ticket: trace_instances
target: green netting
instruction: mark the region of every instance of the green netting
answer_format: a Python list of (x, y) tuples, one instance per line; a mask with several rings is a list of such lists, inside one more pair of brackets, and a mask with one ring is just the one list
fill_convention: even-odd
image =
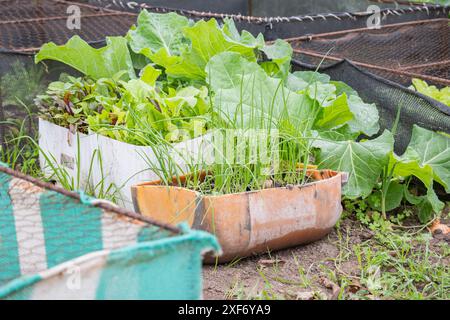
[(202, 252), (210, 250), (220, 250), (216, 239), (207, 233), (154, 224), (142, 218), (94, 199), (57, 189), (4, 167), (0, 168), (0, 299), (197, 299), (201, 297), (201, 274)]

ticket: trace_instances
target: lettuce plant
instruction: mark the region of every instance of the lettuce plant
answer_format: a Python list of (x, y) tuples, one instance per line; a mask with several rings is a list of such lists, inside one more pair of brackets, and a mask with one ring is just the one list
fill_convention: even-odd
[(426, 95), (450, 107), (450, 87), (448, 86), (441, 89), (439, 89), (435, 86), (429, 85), (424, 81), (420, 79), (412, 79), (412, 86), (410, 86), (410, 88), (417, 91), (422, 94)]

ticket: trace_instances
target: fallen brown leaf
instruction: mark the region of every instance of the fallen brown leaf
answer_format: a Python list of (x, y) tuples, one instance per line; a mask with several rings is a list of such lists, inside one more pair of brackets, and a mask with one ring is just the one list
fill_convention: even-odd
[(348, 284), (348, 291), (354, 294), (358, 292), (362, 287), (359, 281), (358, 280), (354, 280), (349, 286)]
[(449, 233), (450, 231), (450, 227), (446, 225), (441, 223), (439, 219), (436, 219), (429, 228), (430, 232), (434, 235), (437, 234), (441, 234), (445, 235)]
[(262, 266), (270, 266), (284, 264), (286, 261), (278, 259), (262, 259), (258, 261), (258, 265), (259, 264)]
[(315, 295), (314, 292), (310, 291), (306, 291), (308, 292), (298, 292), (296, 295), (296, 300), (313, 300)]
[(319, 279), (319, 283), (323, 285), (326, 288), (331, 290), (332, 292), (330, 300), (336, 300), (338, 297), (340, 291), (340, 287), (336, 284), (327, 278), (326, 277), (322, 277)]

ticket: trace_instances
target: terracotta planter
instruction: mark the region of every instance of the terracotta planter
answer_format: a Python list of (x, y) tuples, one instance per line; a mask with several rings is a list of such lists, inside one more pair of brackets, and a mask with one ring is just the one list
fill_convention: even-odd
[(255, 191), (221, 195), (202, 195), (197, 192), (182, 187), (172, 186), (162, 186), (160, 180), (141, 184), (132, 187), (132, 193), (135, 210), (140, 213), (168, 223), (186, 222), (193, 228), (203, 230), (214, 234), (218, 239), (224, 254), (219, 258), (219, 262), (226, 262), (235, 258), (285, 248), (318, 240), (329, 233), (339, 218), (342, 211), (341, 200), (341, 187), (347, 180), (347, 174), (328, 170), (308, 170), (308, 174), (314, 178), (314, 182), (299, 186), (272, 188)]

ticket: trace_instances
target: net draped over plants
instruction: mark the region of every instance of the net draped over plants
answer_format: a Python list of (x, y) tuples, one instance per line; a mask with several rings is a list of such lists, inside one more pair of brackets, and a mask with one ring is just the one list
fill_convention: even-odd
[(378, 29), (358, 29), (319, 34), (288, 39), (294, 50), (294, 69), (320, 70), (330, 75), (332, 79), (345, 82), (358, 92), (364, 100), (376, 104), (379, 111), (381, 128), (391, 130), (394, 126), (398, 112), (400, 112), (397, 126), (396, 141), (396, 151), (402, 153), (408, 145), (413, 124), (432, 130), (450, 133), (450, 108), (429, 97), (422, 95), (406, 88), (412, 84), (412, 79), (417, 78), (439, 87), (450, 86), (450, 34), (449, 19), (441, 18), (382, 26)]
[(0, 167), (0, 279), (0, 299), (108, 299), (117, 298), (148, 299), (181, 298), (196, 299), (201, 296), (201, 253), (205, 250), (219, 250), (218, 245), (214, 237), (204, 232), (190, 231), (160, 224), (93, 199), (72, 192), (64, 191), (4, 167)]
[(348, 59), (356, 65), (376, 74), (406, 86), (410, 86), (412, 78), (419, 78), (436, 85), (445, 86), (450, 85), (450, 28), (448, 19), (442, 18), (383, 26), (379, 29), (362, 29), (313, 35), (308, 37), (301, 37), (288, 39), (293, 47), (297, 60), (306, 64), (327, 66), (343, 59)]
[[(375, 103), (379, 112), (379, 120), (381, 132), (385, 129), (392, 130), (396, 123), (395, 146), (395, 150), (398, 154), (402, 154), (406, 149), (410, 141), (412, 130), (414, 124), (429, 130), (444, 132), (450, 134), (450, 108), (443, 104), (427, 96), (420, 94), (394, 82), (375, 75), (347, 60), (345, 60), (320, 68), (320, 72), (326, 73), (334, 80), (344, 82), (357, 91), (363, 100), (369, 103)], [(293, 70), (316, 70), (315, 66), (305, 67), (304, 64), (294, 61), (293, 66)]]

